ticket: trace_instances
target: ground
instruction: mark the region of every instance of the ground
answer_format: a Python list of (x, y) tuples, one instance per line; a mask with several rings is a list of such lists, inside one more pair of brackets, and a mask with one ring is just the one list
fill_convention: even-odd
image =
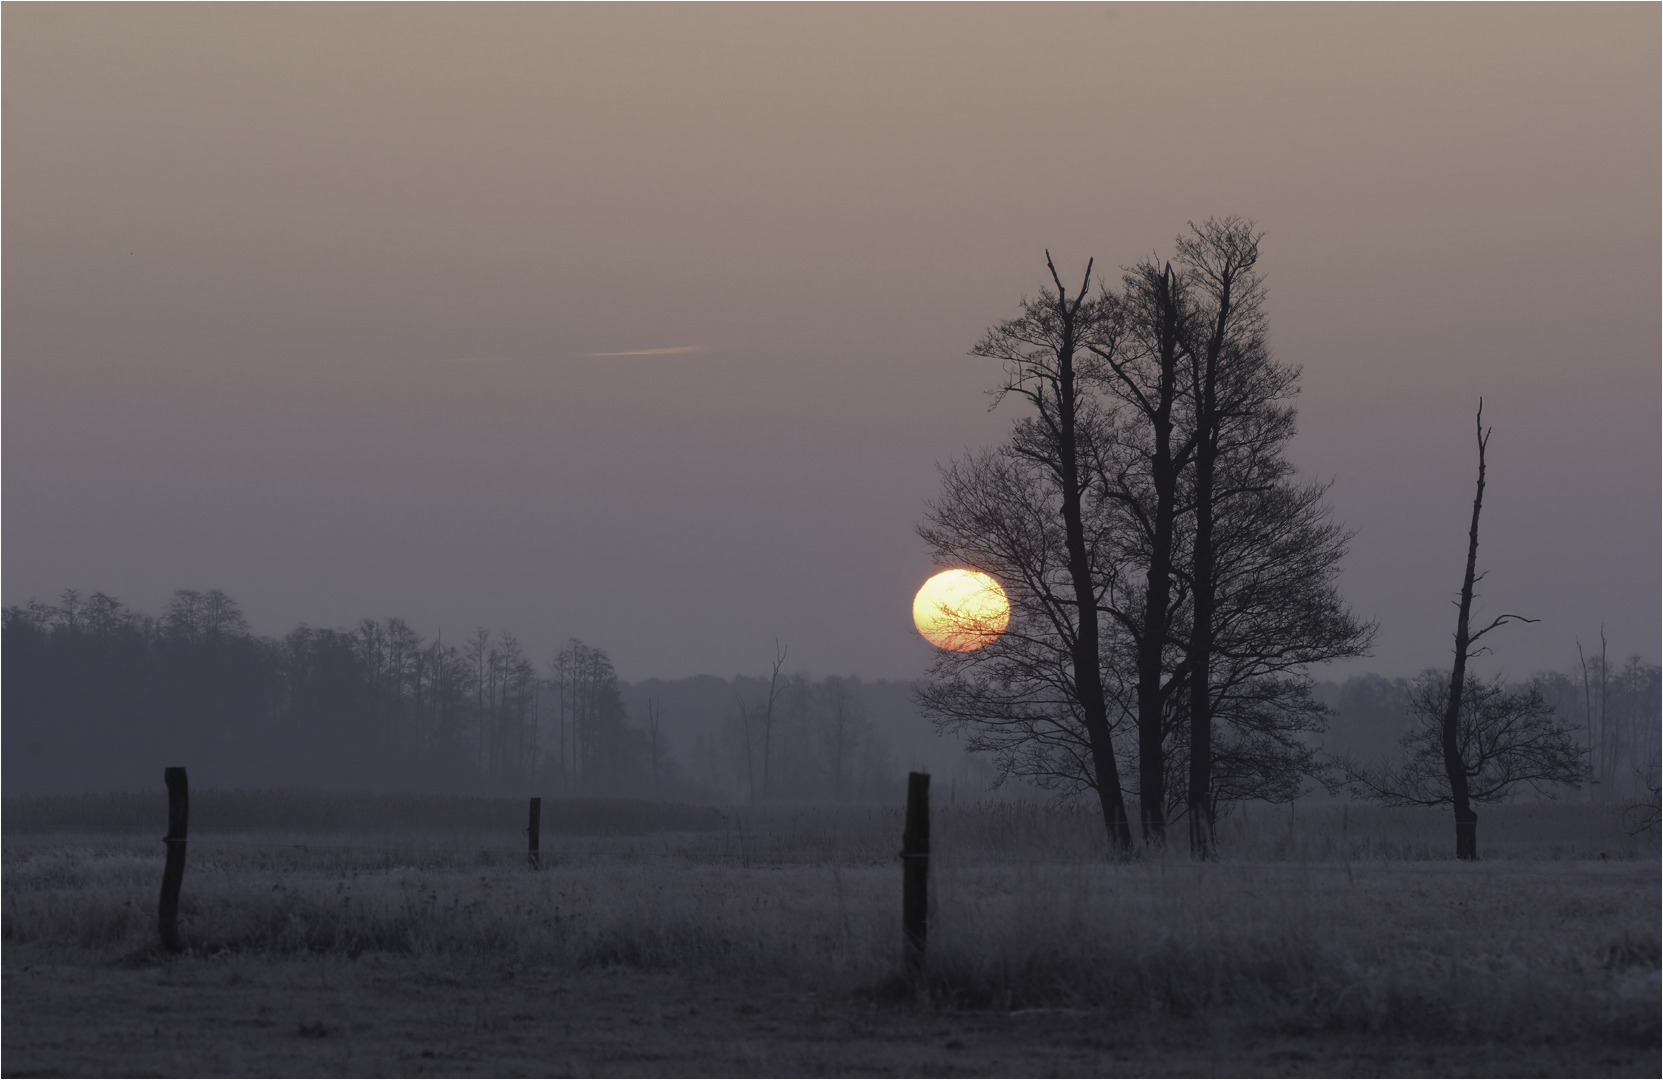
[(1119, 1018), (1098, 1010), (951, 1010), (876, 999), (865, 986), (809, 985), (781, 979), (745, 981), (627, 968), (567, 972), (389, 957), (279, 959), (139, 957), (115, 963), (64, 963), (38, 947), (11, 945), (3, 959), (3, 1071), (5, 1076), (181, 1075), (450, 1076), (747, 1076), (792, 1075), (957, 1076), (1658, 1076), (1658, 1047), (1571, 1042), (1537, 1044), (1431, 1043), (1363, 1033), (1274, 1031), (1222, 1015), (1206, 1023), (1143, 1015)]
[(1221, 831), (1224, 858), (1201, 864), (1172, 849), (1109, 859), (1090, 808), (950, 804), (932, 812), (928, 977), (908, 984), (900, 976), (899, 807), (689, 808), (547, 804), (540, 861), (525, 855), (524, 805), (365, 795), (318, 818), (314, 793), (201, 793), (178, 914), (186, 953), (164, 954), (156, 931), (165, 805), (119, 807), (109, 799), (5, 800), (0, 867), (0, 1076), (109, 1075), (522, 1075), (1657, 1076), (1663, 989), (1657, 837), (1627, 832), (1615, 807), (1523, 805), (1488, 812), (1484, 862), (1448, 859), (1448, 820), (1436, 814), (1355, 809), (1233, 816)]

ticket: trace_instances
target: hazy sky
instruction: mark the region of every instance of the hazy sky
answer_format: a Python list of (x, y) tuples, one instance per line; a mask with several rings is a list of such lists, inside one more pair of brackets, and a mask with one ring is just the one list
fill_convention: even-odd
[(1336, 513), (1358, 532), (1341, 584), (1357, 611), (1381, 622), (1376, 655), (1354, 667), (1406, 674), (1447, 660), (1475, 470), (1472, 414), (1480, 394), (1494, 432), (1480, 554), (1485, 612), (1516, 611), (1543, 621), (1493, 635), (1507, 671), (1567, 666), (1604, 621), (1614, 652), (1659, 656), (1659, 6), (1306, 6), (8, 5), (4, 7), (4, 602), (98, 589), (155, 612), (175, 587), (225, 588), (263, 633), (395, 614), (458, 641), (475, 623), (513, 630), (541, 658), (572, 634), (610, 651), (625, 678), (762, 670), (779, 635), (797, 668), (911, 678), (929, 661), (909, 607), (931, 564), (913, 529), (937, 487), (936, 463), (1000, 438), (1017, 412), (986, 408), (998, 371), (965, 351), (1041, 283), (1046, 246), (1072, 278), (1093, 255), (1109, 273), (1170, 245), (1187, 220), (1237, 213), (1260, 223), (1277, 355), (1305, 369), (1296, 462), (1330, 480)]

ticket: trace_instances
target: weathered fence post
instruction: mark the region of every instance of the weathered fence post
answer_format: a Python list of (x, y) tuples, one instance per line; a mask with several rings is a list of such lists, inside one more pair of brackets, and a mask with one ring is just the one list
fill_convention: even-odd
[(188, 786), (186, 769), (182, 767), (166, 767), (164, 777), (168, 792), (168, 831), (164, 841), (166, 845), (166, 858), (159, 905), (159, 931), (164, 947), (171, 952), (183, 951), (183, 945), (178, 928), (178, 907), (185, 862), (188, 821)]
[(903, 866), (903, 929), (905, 966), (910, 973), (920, 972), (924, 965), (927, 934), (927, 893), (929, 845), (928, 773), (909, 773), (907, 805), (901, 855)]
[(528, 863), (534, 870), (540, 866), (540, 805), (541, 801), (539, 797), (531, 797), (529, 807), (528, 844)]

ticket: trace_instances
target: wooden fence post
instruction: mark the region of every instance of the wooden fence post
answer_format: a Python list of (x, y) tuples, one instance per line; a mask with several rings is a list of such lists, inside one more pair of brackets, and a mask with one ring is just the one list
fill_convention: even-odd
[(166, 845), (166, 858), (159, 905), (159, 930), (163, 945), (170, 953), (184, 950), (177, 923), (179, 898), (185, 862), (188, 821), (188, 786), (186, 769), (182, 767), (167, 767), (164, 773), (168, 794), (168, 831), (164, 841)]
[(912, 974), (921, 971), (924, 964), (927, 934), (927, 893), (929, 846), (929, 818), (928, 795), (930, 778), (927, 773), (909, 773), (907, 805), (901, 855), (903, 866), (903, 923), (904, 957), (907, 970)]
[(540, 805), (541, 801), (539, 797), (531, 797), (529, 807), (528, 844), (528, 863), (534, 870), (540, 866)]

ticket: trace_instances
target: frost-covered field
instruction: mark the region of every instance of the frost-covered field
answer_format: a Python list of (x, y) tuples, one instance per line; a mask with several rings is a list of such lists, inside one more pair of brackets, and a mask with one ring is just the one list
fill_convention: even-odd
[(1472, 866), (1441, 858), (1441, 816), (1348, 811), (1239, 817), (1224, 828), (1227, 858), (1204, 866), (1177, 857), (1103, 860), (1090, 814), (1011, 806), (937, 809), (928, 974), (919, 988), (898, 981), (898, 811), (766, 809), (675, 832), (560, 830), (558, 804), (547, 805), (542, 868), (528, 867), (513, 827), (461, 831), (200, 828), (191, 841), (181, 912), (189, 955), (169, 959), (156, 950), (154, 916), (162, 856), (156, 833), (12, 827), (32, 810), (8, 800), (4, 859), (5, 1073), (110, 1072), (125, 1053), (151, 1072), (561, 1072), (1083, 1072), (1119, 1070), (1300, 1072), (1306, 1054), (1313, 1072), (1441, 1071), (1618, 1073), (1656, 1071), (1659, 1005), (1658, 870), (1654, 839), (1629, 837), (1600, 808), (1515, 806), (1486, 814), (1492, 857)]

